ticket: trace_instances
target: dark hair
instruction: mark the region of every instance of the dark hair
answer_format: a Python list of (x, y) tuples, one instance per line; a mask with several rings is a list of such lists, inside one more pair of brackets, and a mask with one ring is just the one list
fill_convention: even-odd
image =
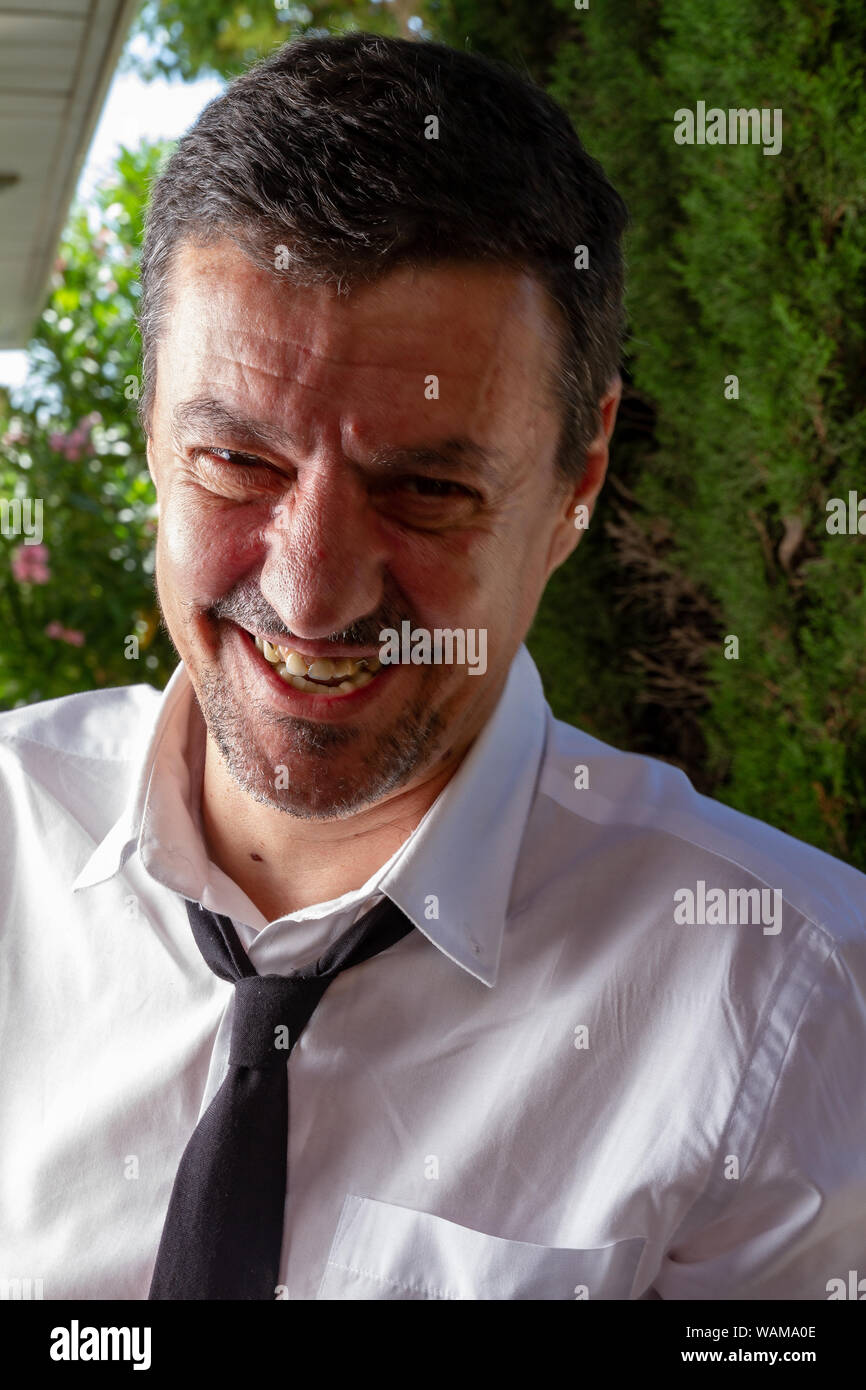
[[(234, 80), (182, 138), (153, 189), (142, 254), (139, 324), (143, 349), (142, 425), (150, 433), (160, 326), (170, 308), (169, 280), (173, 253), (182, 240), (204, 245), (227, 235), (258, 265), (295, 283), (330, 283), (347, 292), (354, 283), (377, 279), (400, 265), (464, 260), (500, 262), (532, 271), (562, 312), (559, 368), (552, 386), (565, 411), (556, 469), (563, 481), (579, 477), (582, 452), (599, 428), (598, 402), (619, 366), (624, 332), (622, 235), (627, 221), (626, 207), (597, 162), (586, 153), (565, 112), (535, 84), (507, 66), (439, 44), (359, 33), (292, 40)], [(290, 266), (275, 270), (276, 246), (288, 247)], [(588, 248), (588, 267), (574, 268), (577, 246)], [(425, 137), (431, 115), (438, 118), (438, 138)]]

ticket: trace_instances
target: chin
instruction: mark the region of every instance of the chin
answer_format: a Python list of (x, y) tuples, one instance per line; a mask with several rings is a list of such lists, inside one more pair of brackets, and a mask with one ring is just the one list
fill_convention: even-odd
[(240, 788), (255, 801), (298, 819), (311, 820), (331, 820), (347, 818), (379, 800), (386, 792), (396, 788), (384, 786), (381, 778), (372, 783), (362, 769), (355, 778), (343, 775), (335, 776), (319, 767), (299, 769), (295, 772), (288, 770), (281, 777), (288, 785), (277, 787), (274, 769), (281, 764), (240, 765), (223, 750), (223, 756), (230, 773)]
[(405, 787), (434, 763), (446, 730), (441, 714), (421, 694), (415, 704), (404, 708), (390, 726), (380, 731), (364, 730), (356, 725), (318, 723), (275, 713), (239, 699), (229, 682), (221, 680), (217, 666), (211, 665), (190, 674), (210, 734), (232, 779), (254, 800), (300, 819), (342, 819)]

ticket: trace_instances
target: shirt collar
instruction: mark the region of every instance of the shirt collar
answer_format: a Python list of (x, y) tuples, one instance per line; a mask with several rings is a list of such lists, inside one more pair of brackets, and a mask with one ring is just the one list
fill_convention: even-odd
[(167, 763), (176, 764), (175, 750), (182, 758), (184, 750), (183, 724), (193, 692), (182, 661), (174, 671), (165, 688), (154, 725), (142, 748), (133, 752), (136, 767), (126, 803), (120, 816), (85, 863), (72, 885), (73, 892), (108, 880), (123, 869), (140, 842), (152, 817), (154, 792), (159, 786), (159, 773), (165, 768)]
[[(389, 897), (439, 950), (489, 987), (496, 982), (512, 882), (525, 826), (532, 803), (545, 744), (547, 707), (539, 674), (524, 644), (515, 655), (499, 701), (459, 768), (383, 872), (368, 884)], [(190, 732), (194, 691), (181, 662), (166, 686), (152, 732), (137, 757), (138, 765), (125, 808), (83, 867), (73, 885), (73, 892), (103, 882), (120, 872), (137, 849), (146, 870), (167, 888), (210, 906), (208, 884), (217, 873), (223, 887), (235, 891), (239, 908), (249, 899), (209, 861), (197, 814), (201, 773)]]
[(525, 827), (534, 797), (545, 744), (547, 707), (539, 673), (526, 647), (522, 644), (514, 659), (497, 706), (458, 769), (403, 847), (399, 857), (379, 886), (439, 949), (487, 985), (495, 985), (514, 875)]

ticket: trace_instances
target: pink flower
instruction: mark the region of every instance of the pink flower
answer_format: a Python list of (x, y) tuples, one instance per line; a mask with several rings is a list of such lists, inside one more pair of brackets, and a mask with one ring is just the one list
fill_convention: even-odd
[(13, 576), (18, 583), (44, 584), (50, 580), (51, 574), (47, 564), (49, 553), (48, 548), (42, 544), (18, 546), (12, 553), (10, 562)]
[(83, 633), (78, 630), (66, 629), (56, 620), (48, 624), (45, 629), (45, 634), (50, 637), (63, 641), (70, 645), (79, 646), (84, 645), (85, 637)]
[(55, 451), (63, 454), (67, 460), (76, 461), (82, 457), (90, 441), (90, 435), (93, 424), (101, 422), (101, 414), (97, 411), (81, 419), (77, 427), (72, 430), (68, 435), (60, 431), (55, 431), (50, 434), (49, 439), (50, 447)]

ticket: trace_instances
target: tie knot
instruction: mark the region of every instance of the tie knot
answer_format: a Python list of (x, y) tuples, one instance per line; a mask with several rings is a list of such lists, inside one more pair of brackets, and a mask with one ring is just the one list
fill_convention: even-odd
[(234, 1011), (229, 1061), (230, 1065), (252, 1068), (266, 1068), (285, 1064), (293, 1046), (315, 1008), (329, 981), (325, 979), (272, 975), (253, 975), (239, 979), (235, 987)]

